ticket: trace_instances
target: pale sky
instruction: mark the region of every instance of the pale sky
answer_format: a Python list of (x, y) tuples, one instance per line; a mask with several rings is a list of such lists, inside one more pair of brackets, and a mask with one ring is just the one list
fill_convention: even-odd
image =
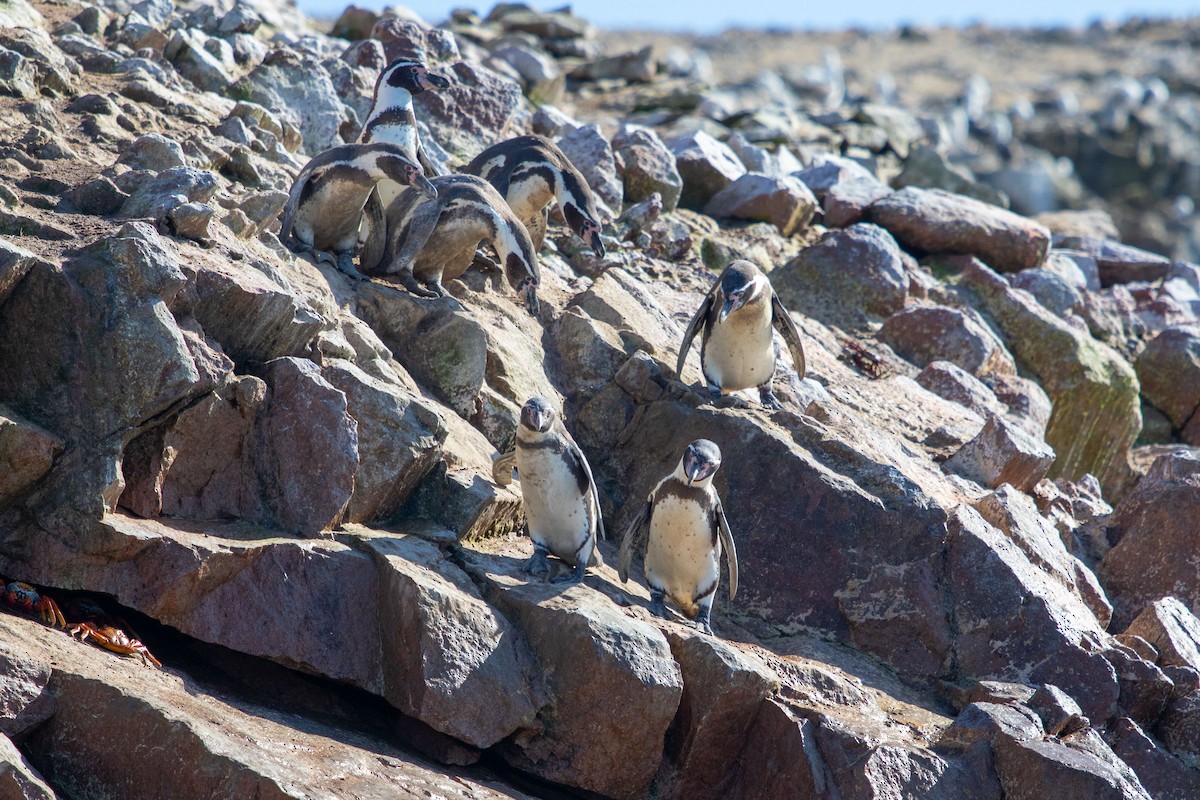
[[(1144, 5), (1128, 0), (1098, 0), (1058, 3), (1045, 0), (1001, 0), (990, 2), (963, 0), (857, 0), (831, 3), (800, 0), (693, 0), (685, 3), (648, 0), (578, 0), (572, 3), (575, 13), (603, 28), (637, 27), (715, 32), (731, 26), (758, 28), (768, 27), (833, 29), (851, 26), (890, 27), (908, 23), (960, 25), (976, 21), (997, 25), (1084, 25), (1096, 19), (1121, 21), (1131, 16), (1200, 16), (1200, 0), (1149, 0)], [(405, 4), (433, 25), (444, 20), (452, 7), (472, 7), (484, 14), (493, 5), (431, 0), (413, 0)], [(313, 16), (337, 16), (348, 3), (344, 0), (296, 0), (301, 9)], [(377, 8), (393, 4), (380, 0), (357, 0), (356, 5)], [(536, 8), (558, 8), (565, 2), (533, 3)]]

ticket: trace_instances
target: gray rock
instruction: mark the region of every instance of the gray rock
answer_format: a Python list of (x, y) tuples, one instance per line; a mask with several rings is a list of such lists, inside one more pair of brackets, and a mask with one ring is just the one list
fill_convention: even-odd
[(307, 68), (303, 60), (289, 51), (277, 50), (252, 71), (236, 83), (230, 90), (240, 99), (252, 102), (267, 108), (300, 131), (306, 153), (315, 154), (344, 142), (343, 131), (345, 126), (354, 124), (353, 114), (341, 101), (327, 73), (322, 69)]
[(209, 225), (215, 213), (215, 209), (211, 206), (204, 203), (197, 203), (189, 202), (174, 207), (168, 212), (167, 217), (171, 224), (176, 235), (200, 242), (206, 242), (210, 240)]
[(741, 161), (747, 171), (756, 172), (770, 176), (779, 177), (792, 174), (803, 169), (803, 166), (787, 146), (781, 144), (774, 152), (750, 143), (740, 131), (734, 131), (729, 137), (726, 143)]
[(657, 62), (653, 54), (653, 48), (649, 45), (637, 51), (632, 51), (581, 64), (568, 74), (573, 79), (583, 81), (595, 81), (607, 79), (617, 79), (635, 83), (647, 83), (654, 80), (657, 70)]
[(868, 208), (876, 201), (892, 193), (892, 189), (873, 177), (858, 177), (839, 181), (831, 186), (826, 193), (823, 205), (824, 223), (830, 227), (845, 227), (864, 220)]
[(180, 145), (175, 141), (160, 134), (151, 133), (143, 135), (124, 147), (116, 163), (126, 164), (133, 168), (159, 172), (176, 167), (186, 167), (187, 163)]
[(213, 55), (204, 45), (205, 36), (199, 32), (180, 30), (176, 31), (164, 49), (164, 53), (171, 61), (180, 75), (188, 80), (202, 91), (221, 93), (232, 83), (232, 78), (219, 57)]
[(892, 183), (898, 189), (909, 187), (929, 189), (939, 189), (973, 198), (982, 202), (1002, 208), (1008, 208), (1008, 199), (1004, 193), (976, 180), (967, 169), (950, 165), (943, 156), (934, 149), (924, 145), (918, 145), (908, 155), (904, 163), (904, 168)]
[(1044, 732), (1039, 716), (1030, 709), (1020, 704), (973, 701), (963, 709), (936, 742), (939, 747), (951, 749), (965, 749), (980, 742), (991, 743), (1002, 736), (1018, 741), (1040, 740)]
[(683, 181), (679, 206), (693, 210), (701, 210), (713, 196), (746, 173), (745, 168), (730, 148), (703, 131), (699, 131), (673, 140), (670, 145), (676, 159), (676, 167)]
[(996, 770), (1007, 797), (1055, 797), (1070, 800), (1152, 800), (1134, 773), (1118, 759), (1098, 736), (1087, 750), (1074, 743), (1068, 745), (1055, 740), (1045, 741), (1033, 740), (1021, 741), (1002, 736), (994, 745)]
[(1157, 800), (1189, 800), (1200, 792), (1200, 773), (1185, 764), (1149, 735), (1135, 722), (1127, 718), (1116, 720), (1113, 733), (1107, 737), (1114, 753), (1134, 770), (1146, 790)]
[(218, 178), (214, 173), (189, 167), (174, 167), (163, 171), (155, 177), (135, 182), (129, 197), (121, 206), (120, 215), (125, 218), (147, 218), (155, 220), (164, 219), (171, 210), (177, 206), (188, 202), (206, 203), (212, 199), (219, 186)]
[(55, 800), (56, 796), (54, 791), (7, 736), (0, 734), (0, 796), (30, 800)]
[(522, 125), (528, 108), (519, 84), (480, 64), (459, 60), (451, 69), (440, 71), (451, 83), (449, 87), (433, 92), (423, 92), (414, 98), (416, 118), (428, 126), (431, 135), (427, 137), (422, 132), (422, 143), (436, 142), (460, 163), (467, 163), (481, 151), (504, 138), (524, 132)]
[(555, 103), (561, 101), (565, 86), (565, 80), (561, 69), (553, 58), (537, 49), (517, 43), (505, 43), (491, 51), (492, 58), (502, 60), (518, 73), (525, 88), (525, 94), (534, 104)]
[(1165, 329), (1150, 341), (1134, 363), (1143, 396), (1168, 416), (1175, 428), (1182, 428), (1200, 407), (1200, 328), (1189, 326)]
[(39, 95), (35, 85), (36, 71), (33, 63), (16, 52), (5, 48), (0, 48), (0, 92), (21, 98), (30, 99), (35, 98)]
[(627, 126), (611, 141), (614, 152), (623, 162), (624, 202), (637, 203), (656, 193), (661, 194), (664, 211), (673, 211), (678, 204), (682, 189), (682, 179), (676, 166), (674, 156), (654, 131), (644, 128)]
[(556, 143), (571, 162), (583, 175), (595, 195), (606, 204), (612, 212), (619, 213), (624, 203), (624, 185), (618, 172), (612, 147), (596, 125), (585, 125), (577, 127), (559, 138)]
[(1048, 269), (1034, 268), (1019, 272), (1012, 278), (1012, 285), (1016, 288), (1028, 291), (1046, 308), (1059, 316), (1065, 316), (1083, 305), (1081, 294), (1056, 273)]
[(773, 223), (785, 237), (791, 235), (807, 225), (812, 219), (817, 209), (817, 202), (811, 191), (799, 180), (789, 176), (774, 178), (753, 173), (748, 173), (738, 178), (715, 194), (704, 207), (704, 213), (716, 217), (727, 217)]
[(1011, 356), (995, 334), (978, 320), (977, 316), (958, 309), (940, 306), (912, 306), (901, 310), (889, 317), (877, 333), (878, 338), (893, 348), (897, 354), (919, 367), (924, 367), (935, 361), (948, 361), (977, 377), (995, 374), (1015, 374), (1016, 368)]
[(1171, 268), (1171, 260), (1163, 256), (1111, 240), (1073, 236), (1055, 236), (1054, 247), (1079, 251), (1093, 258), (1099, 271), (1101, 286), (1107, 287), (1117, 283), (1160, 280), (1166, 277)]
[(916, 377), (917, 383), (939, 396), (968, 408), (986, 419), (989, 414), (1001, 414), (1005, 410), (992, 391), (984, 384), (968, 372), (954, 364), (946, 361), (935, 360), (929, 363)]
[(846, 229), (831, 231), (815, 244), (802, 251), (792, 261), (772, 272), (772, 284), (787, 307), (811, 316), (859, 316), (863, 311), (880, 316), (893, 314), (905, 305), (909, 283), (899, 248), (886, 230), (870, 224), (857, 224)]
[(1148, 606), (1139, 614), (1125, 631), (1126, 635), (1140, 636), (1158, 651), (1157, 663), (1161, 666), (1185, 666), (1200, 670), (1200, 622), (1184, 604), (1174, 597), (1165, 597)]

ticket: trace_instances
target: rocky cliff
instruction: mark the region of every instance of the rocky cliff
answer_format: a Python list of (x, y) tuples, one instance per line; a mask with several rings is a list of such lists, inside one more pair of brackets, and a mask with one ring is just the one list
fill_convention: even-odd
[[(0, 614), (0, 797), (281, 797), (1194, 798), (1200, 789), (1200, 579), (1192, 555), (1200, 528), (1200, 267), (1125, 243), (1105, 210), (1060, 210), (1037, 217), (965, 167), (962, 148), (998, 155), (1004, 144), (967, 103), (965, 139), (942, 136), (961, 114), (857, 94), (836, 61), (741, 81), (716, 77), (702, 51), (627, 49), (571, 14), (500, 5), (485, 18), (459, 11), (441, 27), (349, 9), (326, 34), (283, 5), (9, 1), (0, 4), (0, 571), (60, 603), (69, 622), (101, 618), (141, 639), (164, 669), (102, 651), (24, 614)], [(542, 312), (534, 320), (499, 275), (469, 272), (433, 301), (382, 280), (359, 283), (282, 247), (274, 230), (293, 178), (310, 156), (357, 136), (381, 67), (416, 55), (453, 81), (448, 91), (416, 98), (423, 139), (433, 159), (452, 169), (497, 140), (532, 131), (555, 138), (609, 209), (603, 258), (555, 224), (540, 255)], [(628, 584), (603, 565), (574, 587), (528, 580), (519, 487), (492, 483), (491, 460), (511, 444), (521, 404), (534, 394), (557, 404), (594, 469), (609, 530), (618, 532), (692, 439), (711, 438), (725, 454), (717, 482), (741, 557), (741, 592), (713, 614), (718, 638), (652, 615), (640, 573)], [(775, 385), (784, 409), (706, 398), (695, 357), (673, 374), (682, 331), (721, 267), (737, 256), (758, 262), (801, 328), (809, 366), (803, 381), (782, 364)], [(1174, 109), (1196, 102), (1195, 85), (1175, 87)]]

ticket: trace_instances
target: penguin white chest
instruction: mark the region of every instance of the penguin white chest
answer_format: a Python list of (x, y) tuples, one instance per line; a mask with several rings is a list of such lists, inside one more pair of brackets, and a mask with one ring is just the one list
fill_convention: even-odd
[(591, 534), (590, 489), (580, 490), (579, 482), (566, 456), (555, 448), (519, 447), (516, 460), (524, 507), (530, 535), (534, 542), (544, 544), (555, 556), (574, 563), (574, 555)]
[(709, 338), (705, 341), (702, 359), (703, 371), (706, 379), (729, 392), (759, 386), (772, 377), (777, 362), (772, 335), (771, 318), (768, 307), (763, 314), (756, 309), (747, 308), (730, 316), (723, 322), (714, 322)]
[(719, 576), (719, 552), (714, 543), (714, 531), (708, 508), (695, 500), (668, 495), (659, 499), (655, 505), (651, 520), (645, 558), (645, 573), (649, 583), (662, 589), (686, 611), (692, 613), (697, 595), (714, 585)]

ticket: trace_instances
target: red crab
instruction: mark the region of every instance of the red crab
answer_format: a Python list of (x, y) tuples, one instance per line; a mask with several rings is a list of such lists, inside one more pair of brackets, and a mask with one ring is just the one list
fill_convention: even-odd
[(0, 604), (25, 614), (34, 615), (44, 623), (52, 627), (66, 628), (66, 622), (57, 604), (50, 598), (42, 595), (31, 585), (21, 582), (14, 581), (6, 583), (0, 578)]
[(111, 626), (98, 626), (90, 622), (82, 622), (72, 626), (69, 630), (70, 635), (77, 637), (82, 641), (92, 640), (95, 644), (110, 651), (126, 655), (139, 656), (143, 662), (161, 668), (162, 664), (155, 658), (141, 641), (130, 636), (118, 628)]

